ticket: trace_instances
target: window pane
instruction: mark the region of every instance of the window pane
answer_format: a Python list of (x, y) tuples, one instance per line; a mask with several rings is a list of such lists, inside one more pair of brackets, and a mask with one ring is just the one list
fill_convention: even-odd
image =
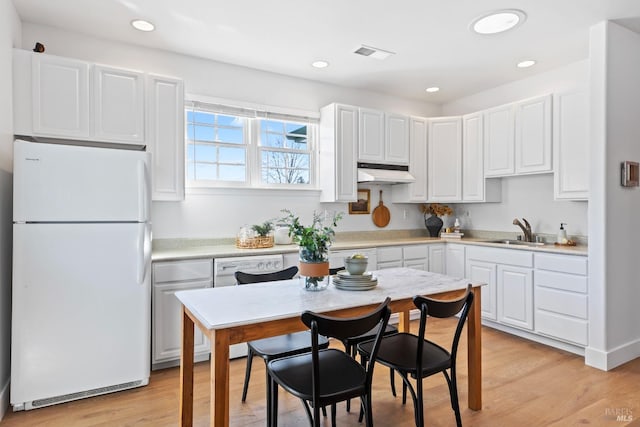
[(280, 183), (297, 184), (309, 182), (309, 172), (308, 168), (309, 162), (309, 154), (285, 152), (263, 151), (261, 160), (262, 168), (262, 180), (266, 183)]
[(272, 132), (281, 133), (281, 135), (284, 131), (284, 124), (283, 122), (268, 120), (261, 120), (261, 131), (264, 132)]
[(193, 163), (189, 162), (187, 165), (186, 176), (187, 180), (195, 180), (195, 168)]
[(291, 133), (299, 135), (307, 135), (307, 126), (305, 125), (293, 123), (286, 123), (285, 126), (286, 133)]
[(231, 143), (244, 144), (243, 137), (243, 128), (218, 128), (218, 140), (222, 142)]
[(217, 117), (219, 126), (228, 126), (241, 127), (243, 126), (242, 121), (240, 118), (233, 116), (222, 115), (218, 115)]
[(227, 165), (220, 165), (219, 168), (220, 173), (219, 180), (242, 182), (246, 179), (245, 172), (245, 166)]
[(214, 141), (214, 128), (210, 127), (200, 126), (195, 126), (195, 131), (194, 140), (201, 141)]
[(186, 157), (188, 162), (193, 162), (194, 158), (195, 148), (193, 144), (188, 144), (187, 146), (186, 153)]
[(216, 165), (199, 164), (195, 164), (195, 180), (213, 180), (217, 179), (216, 174)]
[(191, 121), (198, 123), (205, 124), (214, 124), (215, 115), (211, 113), (199, 112), (195, 111), (193, 115), (193, 119)]
[(284, 139), (282, 134), (263, 133), (261, 140), (262, 146), (268, 147), (281, 148), (285, 148), (283, 144)]
[(245, 148), (225, 147), (219, 147), (219, 163), (232, 163), (244, 165), (245, 163)]
[(307, 140), (306, 136), (300, 136), (288, 135), (287, 138), (287, 147), (290, 148), (301, 150), (307, 150)]
[(216, 151), (216, 146), (209, 144), (195, 144), (195, 160), (198, 162), (205, 162), (212, 163), (216, 161), (217, 156)]

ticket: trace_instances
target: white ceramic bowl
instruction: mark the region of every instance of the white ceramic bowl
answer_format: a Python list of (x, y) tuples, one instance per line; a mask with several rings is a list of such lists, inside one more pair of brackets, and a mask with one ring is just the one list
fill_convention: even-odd
[(352, 275), (362, 275), (366, 271), (368, 263), (368, 258), (356, 258), (346, 257), (344, 261), (345, 269)]

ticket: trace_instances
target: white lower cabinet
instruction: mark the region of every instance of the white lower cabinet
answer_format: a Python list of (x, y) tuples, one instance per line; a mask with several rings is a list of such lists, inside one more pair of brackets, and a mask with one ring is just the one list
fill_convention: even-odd
[[(433, 244), (427, 245), (420, 244), (416, 245), (381, 247), (377, 248), (377, 269), (383, 269), (401, 267), (405, 267), (441, 273), (444, 272), (444, 244)], [(433, 252), (434, 260), (430, 260)]]
[(403, 267), (403, 254), (402, 247), (396, 246), (391, 247), (381, 247), (377, 248), (377, 270), (392, 268)]
[(447, 275), (455, 277), (466, 277), (465, 272), (465, 246), (457, 244), (447, 243), (445, 249), (446, 253), (445, 260), (445, 271)]
[(588, 297), (587, 258), (583, 256), (576, 256), (552, 254), (535, 254), (535, 276), (534, 280), (535, 296), (535, 331), (540, 334), (558, 339), (585, 347), (588, 343)]
[[(157, 262), (153, 264), (152, 307), (152, 369), (158, 369), (178, 365), (181, 351), (181, 304), (174, 294), (179, 291), (213, 287), (213, 259), (207, 259), (163, 262)], [(194, 339), (194, 361), (209, 360), (210, 346), (208, 339), (196, 328)]]
[(428, 271), (441, 274), (445, 274), (446, 268), (446, 250), (444, 244), (434, 244), (428, 246)]
[(527, 251), (481, 247), (468, 247), (466, 253), (466, 268), (467, 276), (472, 283), (488, 283), (482, 287), (482, 306), (481, 313), (482, 317), (510, 326), (531, 330), (533, 329), (533, 292), (532, 288), (533, 278), (533, 252)]
[(520, 267), (504, 265), (497, 265), (497, 320), (502, 323), (521, 328), (531, 330), (533, 329), (533, 272), (531, 268)]

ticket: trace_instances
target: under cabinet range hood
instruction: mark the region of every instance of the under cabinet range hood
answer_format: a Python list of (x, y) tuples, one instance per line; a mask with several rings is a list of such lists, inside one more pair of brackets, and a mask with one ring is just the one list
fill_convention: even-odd
[(398, 165), (379, 164), (369, 163), (363, 163), (359, 162), (357, 165), (357, 181), (360, 182), (371, 183), (394, 184), (412, 183), (415, 182), (415, 177), (408, 172), (408, 166)]

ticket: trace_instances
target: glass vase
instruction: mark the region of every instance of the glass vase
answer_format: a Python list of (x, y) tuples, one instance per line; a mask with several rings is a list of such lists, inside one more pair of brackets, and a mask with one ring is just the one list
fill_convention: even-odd
[(323, 253), (313, 252), (301, 247), (299, 253), (299, 273), (304, 285), (306, 291), (320, 291), (326, 289), (329, 283), (329, 260), (328, 253)]

